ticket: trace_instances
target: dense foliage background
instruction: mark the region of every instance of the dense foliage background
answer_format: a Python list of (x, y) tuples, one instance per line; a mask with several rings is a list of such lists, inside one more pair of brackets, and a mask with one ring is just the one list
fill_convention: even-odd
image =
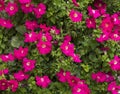
[[(35, 4), (44, 3), (46, 6), (46, 12), (42, 17), (37, 19), (32, 13), (27, 14), (23, 13), (19, 8), (19, 11), (13, 16), (8, 16), (6, 12), (2, 11), (1, 13), (0, 11), (0, 17), (3, 17), (7, 19), (11, 19), (14, 25), (14, 27), (10, 29), (7, 29), (3, 27), (0, 27), (0, 54), (2, 54), (13, 53), (13, 52), (15, 48), (19, 48), (20, 46), (24, 47), (28, 46), (29, 50), (28, 56), (26, 56), (30, 59), (35, 59), (36, 61), (36, 65), (34, 70), (27, 73), (31, 75), (30, 76), (28, 80), (23, 81), (19, 83), (19, 86), (17, 90), (14, 94), (72, 94), (70, 88), (67, 83), (62, 83), (57, 79), (56, 74), (56, 73), (60, 71), (61, 68), (66, 71), (70, 71), (72, 75), (75, 75), (81, 79), (84, 79), (88, 85), (91, 91), (91, 94), (110, 94), (107, 90), (108, 83), (106, 82), (102, 83), (98, 83), (91, 78), (91, 74), (100, 71), (107, 73), (111, 73), (115, 78), (117, 82), (117, 84), (120, 84), (120, 79), (118, 79), (120, 75), (120, 71), (113, 71), (110, 67), (108, 63), (109, 62), (114, 58), (114, 54), (120, 56), (120, 44), (119, 40), (118, 42), (111, 40), (106, 41), (102, 43), (96, 42), (96, 38), (100, 36), (101, 32), (102, 31), (98, 28), (101, 22), (101, 17), (97, 18), (96, 20), (97, 24), (96, 25), (97, 29), (89, 29), (86, 27), (86, 23), (85, 21), (87, 17), (88, 19), (88, 13), (87, 8), (89, 5), (93, 6), (93, 4), (94, 0), (77, 0), (77, 2), (81, 6), (77, 7), (73, 5), (72, 0), (32, 0), (32, 3)], [(60, 29), (60, 34), (56, 36), (57, 35), (53, 35), (53, 40), (57, 40), (58, 44), (57, 45), (53, 45), (51, 53), (50, 53), (46, 55), (40, 55), (36, 47), (36, 43), (28, 43), (24, 42), (24, 34), (25, 32), (29, 32), (31, 31), (26, 29), (25, 24), (26, 20), (35, 20), (40, 24), (45, 24), (48, 26), (55, 26)], [(72, 38), (71, 43), (75, 44), (75, 53), (79, 54), (80, 57), (82, 61), (81, 63), (74, 63), (71, 59), (71, 58), (66, 56), (61, 52), (60, 47), (60, 46), (63, 41), (65, 35), (69, 34)], [(13, 61), (14, 62), (4, 63), (1, 59), (0, 64), (0, 70), (7, 68), (9, 69), (9, 73), (8, 75), (0, 76), (0, 79), (13, 79), (13, 73), (14, 73), (22, 69), (22, 66), (21, 61), (17, 60)], [(104, 1), (107, 5), (107, 12), (111, 15), (115, 13), (120, 11), (120, 4), (119, 0), (104, 0)], [(35, 76), (37, 75), (41, 76), (46, 75), (48, 75), (52, 81), (48, 87), (44, 89), (40, 87), (37, 86), (35, 82)], [(69, 16), (70, 9), (74, 9), (81, 12), (83, 14), (81, 22), (72, 22)], [(1, 94), (13, 94), (9, 88), (8, 90), (4, 91), (1, 91), (0, 90)], [(104, 47), (108, 47), (109, 48), (106, 52), (106, 50), (102, 50), (100, 49)], [(6, 3), (14, 0), (5, 0)], [(38, 33), (39, 29), (35, 31)]]

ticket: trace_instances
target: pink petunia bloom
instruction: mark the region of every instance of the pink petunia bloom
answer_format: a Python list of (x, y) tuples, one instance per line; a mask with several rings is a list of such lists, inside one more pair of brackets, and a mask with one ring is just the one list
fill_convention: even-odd
[(39, 32), (38, 36), (38, 40), (41, 41), (46, 42), (47, 41), (51, 41), (52, 39), (52, 37), (50, 33), (48, 32), (43, 33), (45, 32)]
[(29, 78), (29, 75), (24, 73), (24, 72), (20, 70), (21, 71), (19, 71), (16, 73), (14, 73), (14, 77), (17, 81), (21, 81), (26, 80)]
[(51, 81), (48, 76), (45, 76), (41, 77), (37, 76), (35, 77), (36, 81), (36, 85), (38, 85), (38, 86), (43, 88), (47, 88), (50, 83), (51, 83)]
[(14, 49), (14, 53), (15, 59), (16, 57), (19, 61), (20, 60), (27, 56), (28, 52), (28, 47), (24, 48), (20, 46), (19, 49)]
[(25, 25), (28, 30), (32, 30), (33, 32), (37, 27), (38, 29), (38, 25), (36, 21), (31, 21), (27, 20), (25, 23)]
[(81, 22), (82, 20), (82, 13), (81, 13), (77, 11), (72, 9), (69, 14), (70, 19), (74, 22)]
[(42, 32), (49, 32), (51, 28), (45, 24), (40, 24), (40, 26), (39, 26)]
[(59, 81), (63, 83), (68, 81), (69, 77), (70, 79), (71, 73), (69, 71), (65, 71), (61, 69), (60, 72), (59, 72), (56, 74)]
[(56, 34), (56, 35), (60, 34), (60, 30), (55, 27), (57, 26), (52, 26), (50, 30), (51, 35), (52, 34)]
[(22, 4), (30, 3), (32, 1), (30, 0), (20, 0), (18, 1)]
[(69, 35), (65, 35), (64, 38), (64, 42), (70, 42), (72, 39), (73, 38)]
[(31, 13), (33, 11), (34, 5), (30, 3), (25, 3), (27, 4), (22, 4), (21, 7), (22, 11), (27, 14), (27, 13)]
[(107, 17), (103, 19), (100, 25), (100, 29), (101, 29), (103, 33), (111, 33), (114, 25), (113, 24), (110, 17)]
[(117, 71), (119, 71), (120, 69), (120, 58), (116, 55), (115, 54), (114, 59), (112, 59), (109, 63), (110, 66), (112, 70)]
[(1, 79), (0, 82), (0, 90), (4, 90), (8, 89), (8, 81), (5, 79)]
[(9, 89), (10, 88), (12, 92), (16, 92), (16, 90), (17, 90), (19, 85), (18, 81), (14, 80), (10, 80), (8, 81), (9, 85)]
[(73, 76), (71, 75), (68, 80), (68, 83), (70, 87), (74, 87), (74, 86), (78, 85), (79, 81), (80, 83), (80, 78), (79, 78), (75, 76)]
[(35, 68), (36, 60), (32, 60), (25, 58), (24, 58), (22, 64), (24, 69), (24, 73), (25, 72), (31, 71)]
[(120, 87), (120, 86), (117, 85), (115, 81), (113, 82), (111, 82), (108, 86), (107, 90), (113, 94), (119, 94), (118, 91), (119, 93)]
[(13, 16), (14, 15), (18, 12), (18, 7), (16, 3), (13, 3), (9, 2), (6, 7), (5, 9), (9, 16)]
[(73, 61), (73, 62), (77, 63), (81, 63), (82, 61), (79, 56), (80, 55), (78, 55), (74, 53), (70, 55), (72, 56), (71, 57)]
[(95, 39), (99, 42), (103, 42), (109, 40), (109, 37), (110, 35), (106, 33), (105, 34), (101, 34), (99, 38), (97, 38)]
[(52, 48), (52, 43), (48, 41), (45, 42), (39, 41), (37, 45), (37, 46), (39, 53), (43, 55), (48, 54), (51, 52)]
[(89, 6), (88, 6), (87, 10), (88, 8), (88, 15), (96, 19), (97, 18), (101, 15), (100, 14), (99, 10), (95, 10), (91, 8), (93, 7)]
[(105, 14), (106, 13), (106, 9), (107, 5), (101, 0), (95, 0), (94, 2), (94, 6), (99, 10), (101, 14)]
[(86, 20), (86, 26), (89, 28), (94, 28), (92, 29), (96, 28), (96, 23), (94, 18), (89, 18), (87, 19)]
[(73, 87), (72, 90), (72, 94), (90, 94), (90, 90), (87, 85), (77, 85)]
[(110, 39), (114, 40), (115, 41), (120, 41), (120, 35), (118, 31), (115, 31), (110, 34)]
[(79, 5), (76, 0), (72, 0), (72, 3), (77, 7), (79, 7)]
[(67, 56), (72, 56), (70, 55), (74, 54), (74, 44), (66, 42), (63, 42), (60, 46), (61, 51)]
[(111, 17), (114, 24), (115, 25), (116, 25), (120, 24), (120, 20), (118, 14), (116, 13), (114, 13)]
[(46, 13), (46, 8), (45, 4), (41, 3), (40, 4), (39, 3), (37, 7), (33, 9), (34, 11), (34, 15), (35, 13), (36, 18), (42, 18), (40, 17)]
[(6, 69), (0, 70), (0, 76), (4, 75), (9, 73), (9, 71), (6, 67)]
[(2, 0), (0, 0), (0, 11), (3, 11), (5, 8), (5, 2)]
[(29, 33), (25, 33), (25, 40), (23, 41), (28, 42), (33, 42), (37, 41), (38, 36), (36, 32), (33, 31)]
[(100, 72), (95, 73), (91, 73), (93, 74), (91, 75), (93, 80), (95, 80), (97, 82), (101, 83), (106, 81), (106, 74), (105, 73), (98, 71)]
[(9, 53), (10, 54), (4, 54), (0, 55), (1, 60), (4, 62), (14, 61), (15, 58), (14, 58), (13, 54)]
[(105, 82), (111, 82), (115, 80), (114, 76), (110, 75), (112, 74), (107, 73), (106, 75), (106, 79)]
[(5, 18), (0, 18), (0, 26), (10, 29), (14, 26), (13, 25), (11, 21), (12, 20), (3, 19)]

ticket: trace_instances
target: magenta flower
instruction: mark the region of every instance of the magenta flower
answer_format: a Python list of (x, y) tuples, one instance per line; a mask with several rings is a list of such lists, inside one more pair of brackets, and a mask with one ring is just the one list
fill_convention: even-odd
[(76, 0), (72, 0), (72, 3), (77, 7), (79, 7), (79, 5)]
[(94, 18), (87, 18), (86, 21), (86, 26), (89, 28), (94, 28), (92, 29), (96, 28), (96, 22)]
[(68, 78), (68, 83), (70, 87), (73, 87), (79, 84), (80, 80), (81, 79), (75, 76), (70, 76), (69, 80)]
[(74, 22), (81, 22), (82, 18), (82, 13), (81, 13), (77, 11), (72, 9), (69, 14), (70, 19)]
[(22, 64), (24, 69), (24, 73), (25, 72), (31, 71), (35, 68), (36, 60), (32, 60), (25, 58), (24, 58)]
[(46, 32), (45, 33), (43, 32), (39, 32), (38, 36), (38, 40), (44, 42), (53, 40), (52, 39), (52, 37), (50, 33)]
[(111, 16), (111, 17), (114, 24), (115, 25), (116, 25), (120, 24), (120, 20), (118, 14), (116, 13)]
[(45, 4), (41, 3), (39, 4), (38, 5), (35, 9), (34, 7), (34, 13), (37, 19), (38, 18), (42, 18), (40, 17), (46, 13), (46, 8)]
[(10, 29), (14, 26), (13, 25), (11, 21), (12, 20), (3, 19), (5, 18), (0, 18), (0, 26)]
[(118, 91), (119, 93), (120, 87), (120, 86), (117, 85), (115, 81), (113, 82), (111, 82), (108, 86), (108, 91), (112, 93), (113, 94), (119, 94)]
[(23, 41), (28, 42), (33, 42), (37, 41), (38, 36), (36, 32), (33, 31), (29, 33), (25, 33), (25, 40)]
[(99, 42), (103, 42), (108, 40), (110, 35), (107, 33), (103, 34), (101, 34), (99, 38), (97, 38), (95, 39)]
[(103, 19), (101, 24), (100, 25), (100, 29), (101, 29), (103, 33), (111, 33), (111, 32), (113, 28), (113, 24), (110, 17), (105, 18)]
[(36, 21), (31, 21), (27, 20), (25, 23), (26, 28), (33, 31), (37, 28), (38, 28), (38, 25)]
[(120, 69), (120, 58), (116, 55), (115, 54), (114, 59), (112, 59), (109, 63), (110, 66), (112, 70), (117, 71), (119, 71)]
[(79, 56), (80, 55), (78, 55), (74, 53), (72, 54), (71, 55), (73, 62), (77, 63), (81, 63), (82, 61)]
[(37, 45), (37, 46), (39, 53), (43, 55), (48, 54), (50, 53), (52, 49), (52, 45), (51, 42), (47, 41), (45, 42), (39, 41)]
[(21, 81), (26, 80), (29, 78), (29, 75), (24, 73), (24, 72), (20, 70), (21, 71), (19, 71), (16, 73), (14, 73), (14, 77), (17, 81)]
[(100, 72), (95, 73), (91, 73), (93, 74), (91, 75), (93, 80), (95, 80), (97, 82), (101, 83), (106, 81), (106, 74), (105, 73), (98, 71)]
[(30, 0), (20, 0), (18, 1), (22, 4), (30, 3), (32, 1)]
[(5, 2), (2, 0), (0, 0), (0, 11), (3, 11), (5, 8)]
[(14, 58), (13, 54), (9, 53), (10, 54), (4, 54), (0, 55), (1, 60), (4, 62), (14, 61), (15, 58)]
[(57, 26), (52, 26), (50, 30), (51, 35), (52, 34), (56, 34), (56, 35), (60, 34), (60, 30), (55, 27)]
[(67, 56), (72, 56), (70, 55), (74, 54), (74, 44), (66, 42), (63, 42), (60, 46), (61, 51)]
[(118, 31), (115, 31), (110, 34), (110, 39), (114, 40), (115, 41), (120, 41), (120, 35)]
[(93, 7), (89, 6), (88, 6), (87, 10), (88, 8), (88, 15), (94, 18), (98, 18), (100, 15), (99, 10), (95, 10), (91, 8)]
[(49, 32), (51, 28), (45, 24), (40, 24), (39, 28), (40, 26), (40, 29), (43, 29), (40, 31), (45, 32)]
[(90, 90), (87, 85), (77, 85), (73, 87), (72, 90), (72, 94), (90, 94)]
[(0, 76), (4, 75), (9, 73), (9, 71), (6, 67), (6, 69), (0, 70)]
[(13, 16), (14, 15), (18, 12), (18, 7), (16, 3), (13, 3), (9, 2), (6, 7), (5, 9), (9, 16)]
[(59, 81), (63, 83), (68, 81), (69, 77), (70, 79), (71, 73), (69, 71), (65, 71), (61, 69), (60, 72), (59, 72), (56, 74)]
[(14, 54), (15, 58), (19, 59), (20, 60), (27, 56), (28, 52), (28, 48), (26, 48), (28, 47), (24, 48), (20, 46), (19, 49), (14, 49)]
[(31, 13), (33, 11), (34, 5), (30, 3), (25, 3), (27, 4), (22, 4), (21, 7), (22, 11), (27, 14), (27, 13)]
[(110, 75), (112, 74), (107, 73), (106, 75), (106, 79), (105, 82), (111, 82), (115, 80), (114, 76)]
[(47, 88), (50, 83), (51, 83), (51, 81), (48, 76), (45, 76), (41, 77), (37, 76), (35, 77), (36, 81), (36, 85), (38, 85), (38, 86), (43, 88)]
[(101, 14), (105, 14), (106, 13), (106, 9), (107, 5), (101, 0), (95, 0), (94, 2), (94, 6), (99, 10)]
[(9, 85), (9, 89), (10, 88), (12, 92), (16, 92), (17, 88), (18, 90), (18, 85), (19, 85), (18, 81), (14, 80), (10, 80), (8, 81)]
[(73, 38), (69, 35), (65, 35), (64, 38), (64, 42), (70, 42), (72, 39)]
[(1, 79), (0, 82), (0, 90), (4, 90), (8, 89), (8, 81), (5, 79)]

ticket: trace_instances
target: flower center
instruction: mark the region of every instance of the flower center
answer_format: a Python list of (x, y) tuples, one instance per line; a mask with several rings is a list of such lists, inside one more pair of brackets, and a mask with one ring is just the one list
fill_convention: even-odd
[(6, 83), (2, 83), (2, 86), (6, 85), (4, 84)]
[(30, 66), (30, 62), (27, 62), (26, 65), (29, 66)]
[(114, 65), (116, 65), (118, 63), (115, 59), (114, 61)]
[(41, 12), (41, 8), (40, 7), (38, 11)]
[(103, 5), (100, 3), (99, 6), (100, 7)]
[(44, 82), (44, 78), (41, 78), (41, 82)]
[(118, 36), (118, 34), (114, 34), (114, 37), (117, 38)]
[(81, 90), (82, 89), (78, 88), (77, 92), (81, 92)]
[(95, 10), (92, 10), (93, 14), (95, 14)]
[(107, 28), (109, 26), (106, 22), (105, 27)]
[(43, 43), (42, 48), (46, 48), (46, 45), (44, 44)]
[(24, 52), (22, 49), (21, 53), (23, 54)]
[(10, 8), (11, 11), (15, 9), (14, 8), (12, 5)]
[(43, 41), (46, 41), (46, 39), (47, 41), (46, 36), (43, 35), (42, 38)]
[(4, 56), (7, 58), (8, 58), (8, 55)]
[(29, 34), (30, 39), (32, 36), (32, 34)]
[(68, 46), (65, 46), (65, 49), (68, 50)]
[(74, 16), (75, 18), (79, 16), (78, 15), (77, 13), (74, 13)]
[(67, 73), (63, 72), (63, 76), (66, 76), (66, 74)]
[(29, 4), (24, 5), (27, 7), (28, 7), (31, 5)]
[(115, 87), (113, 87), (112, 90), (115, 90)]

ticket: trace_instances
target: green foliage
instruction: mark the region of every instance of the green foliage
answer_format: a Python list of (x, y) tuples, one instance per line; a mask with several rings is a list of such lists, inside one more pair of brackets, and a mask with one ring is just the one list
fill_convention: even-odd
[[(101, 31), (101, 30), (97, 29), (93, 30), (86, 27), (85, 20), (88, 17), (87, 6), (92, 4), (94, 0), (77, 0), (77, 1), (80, 5), (80, 7), (76, 7), (72, 4), (72, 0), (32, 0), (32, 3), (37, 4), (41, 2), (45, 3), (46, 7), (47, 5), (47, 10), (46, 14), (41, 17), (43, 18), (38, 19), (37, 18), (38, 23), (45, 23), (49, 26), (56, 25), (61, 31), (60, 35), (56, 36), (53, 36), (53, 39), (55, 39), (59, 41), (58, 46), (53, 46), (52, 51), (50, 54), (46, 55), (40, 55), (37, 50), (36, 46), (36, 42), (31, 44), (24, 43), (24, 33), (29, 31), (25, 28), (24, 24), (27, 19), (30, 20), (36, 19), (32, 14), (24, 14), (20, 11), (14, 16), (10, 18), (13, 22), (15, 25), (15, 27), (11, 29), (7, 29), (0, 27), (0, 54), (5, 53), (13, 52), (14, 48), (19, 48), (19, 46), (28, 46), (29, 48), (29, 53), (27, 57), (31, 59), (35, 59), (37, 60), (36, 67), (31, 73), (28, 73), (32, 76), (26, 81), (21, 82), (18, 89), (14, 94), (72, 94), (70, 88), (67, 83), (61, 83), (57, 80), (56, 75), (56, 74), (61, 68), (69, 71), (74, 75), (82, 79), (85, 79), (92, 93), (90, 94), (110, 94), (108, 93), (107, 92), (107, 83), (101, 83), (103, 84), (95, 83), (96, 82), (91, 80), (91, 74), (98, 71), (109, 72), (113, 73), (113, 75), (120, 75), (120, 73), (114, 72), (110, 69), (108, 62), (116, 55), (120, 56), (120, 43), (117, 43), (113, 41), (108, 41), (102, 44), (98, 43), (95, 39), (100, 35)], [(68, 34), (72, 36), (72, 41), (75, 45), (75, 52), (80, 55), (83, 62), (81, 64), (77, 64), (72, 61), (70, 57), (66, 57), (61, 51), (59, 47), (62, 42), (63, 42), (63, 37), (67, 34)], [(35, 82), (35, 78), (33, 78), (37, 75), (41, 76), (46, 75), (48, 75), (52, 80), (53, 81), (48, 88), (44, 89), (41, 88), (36, 86)], [(8, 67), (10, 69), (10, 73), (8, 78), (12, 78), (12, 74), (17, 71), (21, 69), (21, 61), (16, 61), (8, 63), (5, 63), (0, 61), (0, 69), (5, 69), (3, 68)], [(104, 0), (107, 4), (107, 12), (111, 14), (112, 14), (120, 10), (120, 4), (119, 0)], [(82, 12), (83, 16), (83, 18), (82, 22), (78, 23), (74, 23), (70, 20), (69, 15), (69, 11), (73, 8), (77, 10)], [(13, 94), (10, 90), (6, 90), (8, 91), (2, 91), (0, 94)], [(109, 47), (109, 51), (101, 51), (100, 48), (103, 47)], [(101, 19), (97, 19), (97, 27), (99, 26)], [(10, 17), (4, 16), (8, 19)], [(10, 0), (6, 0), (7, 3)], [(2, 15), (6, 15), (4, 12)]]

